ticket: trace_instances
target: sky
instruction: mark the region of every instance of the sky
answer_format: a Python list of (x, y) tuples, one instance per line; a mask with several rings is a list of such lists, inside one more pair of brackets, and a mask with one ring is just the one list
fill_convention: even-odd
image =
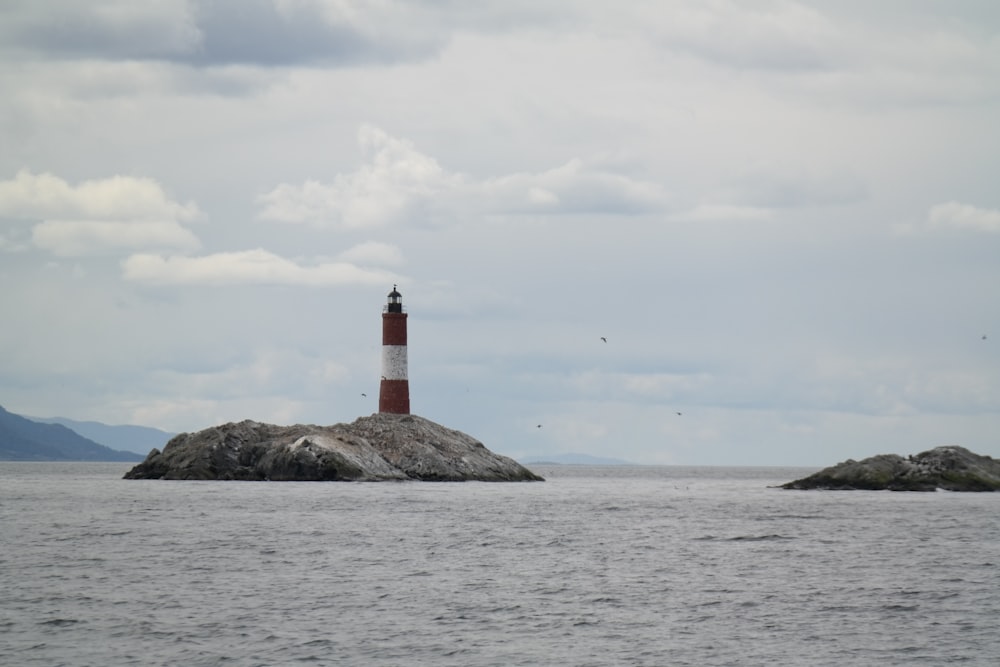
[(17, 414), (150, 426), (178, 433), (245, 419), (279, 424), (348, 422), (377, 411), (382, 307), (397, 284), (408, 314), (409, 383), (413, 413), (470, 434), (495, 452), (519, 458), (574, 452), (647, 464), (822, 466), (883, 453), (911, 454), (948, 444), (1000, 458), (1000, 6), (991, 0), (631, 1), (159, 0), (6, 0), (0, 14), (0, 405)]

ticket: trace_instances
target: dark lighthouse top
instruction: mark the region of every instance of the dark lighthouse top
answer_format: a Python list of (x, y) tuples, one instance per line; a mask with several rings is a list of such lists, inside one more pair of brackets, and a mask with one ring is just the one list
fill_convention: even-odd
[(391, 313), (402, 313), (403, 311), (401, 298), (401, 294), (397, 290), (395, 284), (393, 290), (393, 291), (388, 294), (388, 303), (386, 307), (386, 312)]

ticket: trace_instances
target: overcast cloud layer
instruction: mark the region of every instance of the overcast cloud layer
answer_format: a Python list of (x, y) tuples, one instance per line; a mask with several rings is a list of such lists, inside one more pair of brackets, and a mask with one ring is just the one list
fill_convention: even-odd
[(708, 1), (426, 3), (296, 0), (13, 2), (0, 5), (0, 313), (0, 404), (13, 412), (191, 431), (230, 420), (331, 424), (377, 411), (382, 304), (397, 283), (409, 313), (411, 404), (414, 412), (477, 437), (493, 450), (516, 457), (576, 452), (653, 464), (820, 465), (887, 452), (907, 454), (948, 443), (1000, 457), (1000, 11), (994, 2)]

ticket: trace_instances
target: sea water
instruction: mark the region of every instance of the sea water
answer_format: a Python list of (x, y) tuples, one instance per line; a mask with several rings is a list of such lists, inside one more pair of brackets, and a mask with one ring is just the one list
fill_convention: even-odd
[(580, 666), (633, 665), (747, 666), (1000, 665), (1000, 494), (786, 491), (773, 486), (811, 473), (809, 469), (533, 466), (545, 483), (347, 483), (123, 481), (126, 464), (1, 463), (0, 485), (0, 664), (13, 666), (288, 665)]

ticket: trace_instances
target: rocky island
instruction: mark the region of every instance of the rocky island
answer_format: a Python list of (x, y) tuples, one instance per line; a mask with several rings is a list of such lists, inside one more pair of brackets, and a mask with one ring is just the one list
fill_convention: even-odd
[(177, 435), (165, 445), (163, 451), (153, 448), (144, 461), (125, 474), (126, 479), (330, 481), (424, 480), (429, 481), (544, 481), (512, 459), (493, 453), (473, 437), (412, 414), (378, 413), (357, 419), (352, 424), (276, 426), (248, 420), (209, 428), (195, 433)]
[(960, 446), (942, 446), (906, 458), (893, 454), (878, 455), (860, 461), (848, 460), (804, 478), (784, 484), (780, 488), (789, 489), (926, 491), (942, 490), (971, 492), (1000, 491), (1000, 462), (988, 456), (978, 455)]

